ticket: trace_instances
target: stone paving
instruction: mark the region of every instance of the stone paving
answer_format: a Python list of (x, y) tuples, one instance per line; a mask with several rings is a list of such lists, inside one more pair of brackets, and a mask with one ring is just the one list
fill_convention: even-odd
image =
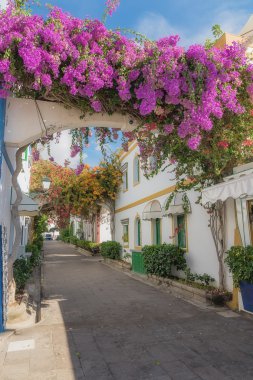
[(45, 246), (44, 280), (43, 284), (45, 299), (42, 306), (42, 321), (34, 327), (18, 331), (7, 340), (7, 350), (0, 351), (0, 380), (45, 380), (49, 379), (66, 380), (133, 380), (198, 380), (253, 379), (253, 321), (233, 313), (221, 313), (215, 309), (199, 307), (191, 304), (134, 279), (121, 272), (107, 267), (96, 258), (87, 257), (80, 254), (74, 249), (59, 242), (47, 242)]

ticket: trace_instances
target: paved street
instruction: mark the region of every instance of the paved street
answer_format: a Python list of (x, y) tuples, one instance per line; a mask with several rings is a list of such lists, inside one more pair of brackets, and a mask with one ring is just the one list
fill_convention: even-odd
[[(1, 352), (0, 361), (2, 368), (0, 380), (45, 380), (49, 379), (66, 380), (74, 379), (101, 380), (137, 380), (141, 379), (170, 380), (198, 380), (253, 379), (253, 321), (229, 313), (224, 316), (212, 309), (200, 308), (134, 279), (123, 273), (107, 267), (96, 258), (83, 256), (74, 249), (59, 242), (48, 242), (45, 246), (44, 281), (43, 280), (45, 298), (42, 311), (42, 321), (34, 327), (19, 331), (9, 339), (9, 352)], [(29, 348), (17, 350), (17, 340), (20, 345), (27, 344)]]

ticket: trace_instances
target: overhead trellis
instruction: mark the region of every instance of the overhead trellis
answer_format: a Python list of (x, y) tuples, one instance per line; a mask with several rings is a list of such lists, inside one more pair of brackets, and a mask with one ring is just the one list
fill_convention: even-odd
[[(98, 20), (78, 19), (55, 7), (51, 11), (47, 19), (17, 9), (12, 5), (0, 13), (0, 74), (1, 96), (6, 96), (11, 93), (15, 96), (46, 100), (63, 103), (67, 107), (74, 107), (80, 109), (84, 115), (91, 113), (112, 113), (117, 112), (131, 115), (139, 121), (139, 128), (132, 133), (125, 134), (125, 138), (130, 139), (137, 138), (143, 160), (151, 155), (157, 156), (157, 164), (165, 161), (170, 153), (178, 161), (178, 156), (184, 149), (188, 152), (197, 151), (206, 144), (206, 140), (217, 127), (223, 131), (230, 128), (234, 121), (245, 125), (245, 133), (239, 135), (242, 142), (248, 137), (250, 101), (253, 91), (252, 79), (253, 67), (247, 61), (244, 47), (236, 43), (221, 50), (214, 47), (208, 48), (196, 44), (186, 49), (178, 46), (179, 36), (165, 37), (156, 42), (145, 41), (141, 44), (114, 31), (109, 30)], [(102, 143), (111, 132), (100, 132), (100, 139)], [(220, 150), (224, 149), (226, 143), (221, 132)], [(86, 140), (88, 133), (85, 128), (82, 143)], [(81, 141), (76, 134), (76, 141)]]

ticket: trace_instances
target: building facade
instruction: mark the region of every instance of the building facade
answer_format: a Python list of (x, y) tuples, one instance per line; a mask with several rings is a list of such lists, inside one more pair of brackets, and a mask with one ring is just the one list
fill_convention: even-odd
[[(171, 195), (175, 189), (175, 180), (172, 172), (167, 170), (161, 171), (152, 178), (147, 179), (142, 171), (139, 158), (139, 151), (136, 143), (134, 141), (129, 147), (128, 152), (122, 154), (121, 157), (123, 176), (123, 184), (116, 200), (116, 211), (115, 222), (116, 228), (115, 235), (116, 241), (120, 242), (123, 248), (123, 254), (141, 250), (143, 246), (147, 245), (167, 243), (176, 244), (184, 250), (187, 262), (192, 272), (199, 274), (207, 273), (215, 279), (217, 286), (219, 277), (218, 274), (218, 262), (214, 243), (209, 225), (209, 216), (204, 207), (197, 203), (200, 194), (194, 191), (194, 190), (178, 194), (173, 198), (168, 209), (166, 206)], [(226, 275), (226, 285), (229, 290), (233, 288), (231, 275), (227, 272)], [(227, 245), (233, 245), (233, 239), (229, 240)]]

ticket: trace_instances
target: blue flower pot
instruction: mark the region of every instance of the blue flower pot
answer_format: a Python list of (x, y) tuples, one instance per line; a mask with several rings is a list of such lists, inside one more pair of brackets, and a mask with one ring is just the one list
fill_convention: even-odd
[(242, 297), (243, 305), (245, 310), (253, 313), (253, 284), (249, 283), (245, 281), (240, 281), (240, 288)]

